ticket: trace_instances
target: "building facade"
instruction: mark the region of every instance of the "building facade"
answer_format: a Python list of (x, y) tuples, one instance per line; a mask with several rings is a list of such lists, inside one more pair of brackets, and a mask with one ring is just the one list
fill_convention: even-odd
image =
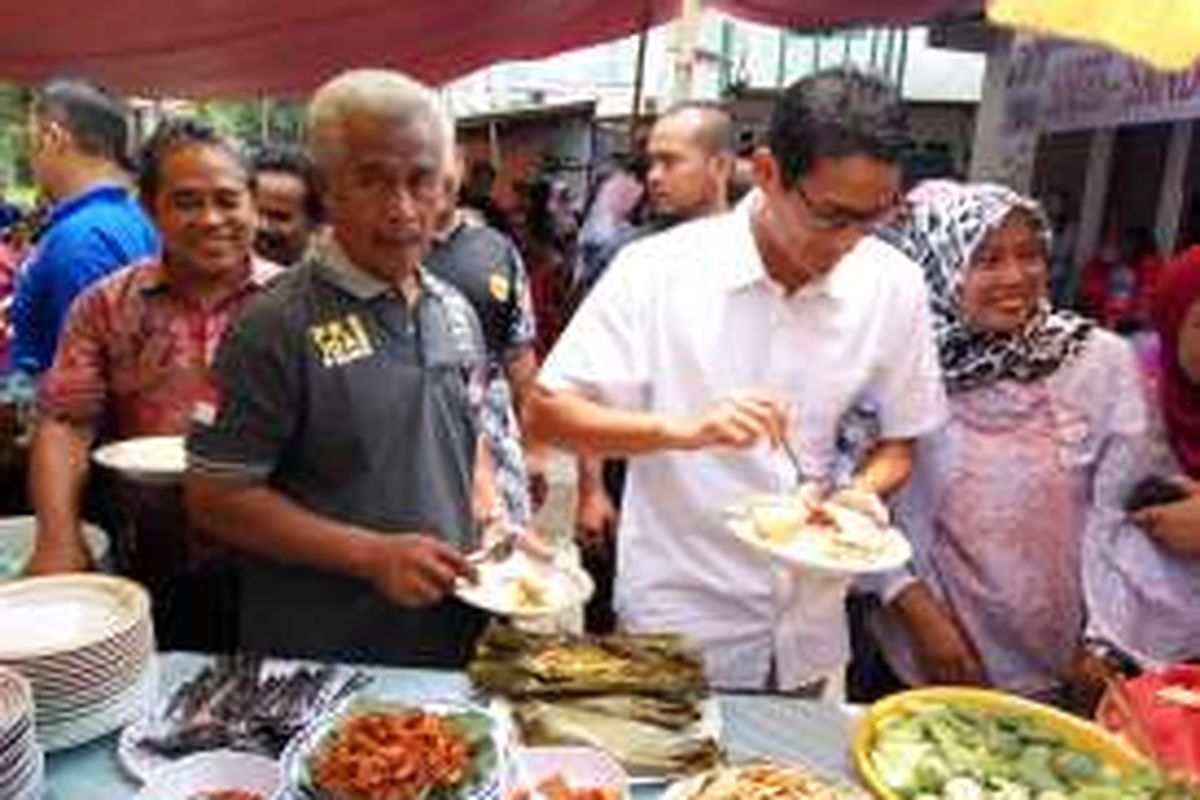
[[(941, 49), (932, 45), (928, 28), (870, 28), (800, 33), (744, 21), (713, 11), (704, 11), (699, 17), (689, 55), (691, 98), (728, 101), (740, 131), (759, 133), (764, 128), (774, 93), (798, 78), (829, 66), (851, 66), (886, 76), (900, 87), (909, 103), (916, 147), (911, 166), (913, 175), (964, 174), (969, 163), (985, 63), (983, 55)], [(583, 192), (593, 169), (614, 154), (630, 150), (639, 43), (636, 36), (535, 61), (499, 63), (443, 86), (443, 96), (467, 138), (472, 159), (485, 154), (500, 171), (498, 193), (502, 202), (512, 194), (512, 186), (535, 164), (562, 176)], [(647, 32), (639, 119), (651, 119), (678, 98), (677, 68), (684, 41), (680, 21), (652, 28)], [(594, 108), (594, 126), (590, 132), (578, 128), (580, 106)], [(572, 133), (558, 136), (537, 129), (561, 124)]]
[(1073, 260), (1077, 268), (1093, 256), (1103, 243), (1137, 228), (1152, 231), (1160, 253), (1170, 253), (1200, 241), (1200, 131), (1194, 121), (1200, 117), (1200, 65), (1182, 73), (1164, 73), (1107, 49), (1056, 40), (1024, 37), (996, 42), (990, 54), (973, 173), (975, 177), (1001, 180), (1049, 202), (1071, 224)]

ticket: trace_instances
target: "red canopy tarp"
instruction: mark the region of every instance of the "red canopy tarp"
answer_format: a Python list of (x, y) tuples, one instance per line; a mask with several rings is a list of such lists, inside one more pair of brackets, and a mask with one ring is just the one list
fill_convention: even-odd
[[(356, 66), (388, 66), (437, 84), (499, 60), (540, 57), (634, 33), (648, 13), (652, 22), (664, 22), (677, 14), (679, 0), (287, 0), (4, 0), (0, 18), (0, 79), (33, 85), (51, 76), (65, 74), (85, 76), (130, 93), (148, 96), (240, 97), (307, 92), (336, 72)], [(879, 0), (852, 3), (845, 0), (713, 0), (706, 5), (755, 21), (799, 28), (867, 22), (906, 22), (961, 7), (979, 8), (979, 0)]]

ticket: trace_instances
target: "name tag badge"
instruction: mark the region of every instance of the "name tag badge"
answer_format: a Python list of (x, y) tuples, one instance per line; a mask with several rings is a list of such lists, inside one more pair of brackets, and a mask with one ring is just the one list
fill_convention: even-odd
[(215, 424), (217, 415), (217, 408), (215, 404), (210, 402), (198, 402), (193, 407), (191, 416), (192, 422), (198, 425), (206, 427), (210, 427)]
[(202, 427), (211, 427), (215, 425), (223, 402), (223, 394), (215, 385), (209, 384), (201, 395), (197, 398), (192, 407), (191, 418), (192, 422)]
[(310, 327), (309, 334), (324, 367), (329, 368), (342, 366), (371, 356), (375, 352), (365, 326), (357, 314), (351, 314), (342, 318)]
[(1070, 418), (1059, 424), (1059, 435), (1064, 444), (1075, 447), (1084, 445), (1088, 439), (1090, 432), (1089, 426), (1086, 420), (1081, 418)]
[(1055, 423), (1055, 431), (1060, 455), (1067, 467), (1076, 467), (1088, 464), (1094, 458), (1093, 445), (1093, 433), (1087, 417), (1073, 409), (1059, 409)]

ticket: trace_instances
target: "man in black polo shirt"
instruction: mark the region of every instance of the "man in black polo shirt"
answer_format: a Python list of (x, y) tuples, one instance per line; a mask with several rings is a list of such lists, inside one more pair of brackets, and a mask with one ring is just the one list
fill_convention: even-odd
[(471, 303), (480, 320), (487, 354), (487, 378), (482, 423), (495, 469), (497, 486), (511, 521), (524, 525), (530, 524), (536, 500), (545, 493), (534, 491), (535, 500), (531, 502), (531, 475), (538, 475), (538, 488), (545, 490), (540, 454), (524, 452), (518, 416), (537, 372), (534, 313), (526, 271), (516, 247), (508, 237), (488, 225), (470, 211), (457, 207), (462, 163), (457, 156), (447, 159), (439, 197), (433, 244), (424, 262), (428, 271), (461, 291)]
[(476, 507), (492, 502), (486, 457), (477, 462), (484, 356), (477, 318), (461, 294), (419, 268), (429, 241), (443, 158), (453, 138), (431, 91), (395, 72), (363, 70), (345, 73), (319, 89), (309, 107), (310, 147), (321, 175), (331, 232), (314, 243), (311, 254), (251, 307), (223, 343), (215, 362), (216, 403), (196, 408), (186, 485), (187, 506), (197, 525), (246, 556), (241, 642), (244, 649), (272, 654), (384, 663), (456, 666), (464, 661), (482, 618), (450, 597), (454, 581), (471, 571), (461, 552), (475, 545)]

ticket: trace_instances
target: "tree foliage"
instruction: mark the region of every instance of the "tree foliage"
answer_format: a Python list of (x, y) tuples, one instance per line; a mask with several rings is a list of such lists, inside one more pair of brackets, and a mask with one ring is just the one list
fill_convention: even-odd
[(0, 84), (0, 182), (6, 185), (25, 184), (29, 182), (29, 169), (26, 148), (26, 125), (30, 95), (29, 91), (15, 86)]
[[(300, 144), (303, 138), (304, 106), (301, 101), (267, 99), (258, 101), (203, 101), (182, 104), (182, 108), (174, 108), (170, 113), (195, 114), (207, 120), (224, 133), (235, 138), (248, 148), (257, 148), (265, 143), (280, 144)], [(32, 187), (25, 131), (32, 91), (26, 88), (0, 83), (0, 185), (9, 187), (9, 193), (23, 197), (32, 193)], [(154, 120), (158, 114), (152, 113), (149, 120)], [(146, 136), (151, 130), (144, 130)]]
[(255, 148), (267, 143), (276, 144), (299, 144), (303, 136), (303, 104), (295, 101), (262, 100), (257, 102), (217, 101), (199, 102), (196, 107), (197, 114), (207, 120), (224, 133), (235, 138), (248, 147)]

